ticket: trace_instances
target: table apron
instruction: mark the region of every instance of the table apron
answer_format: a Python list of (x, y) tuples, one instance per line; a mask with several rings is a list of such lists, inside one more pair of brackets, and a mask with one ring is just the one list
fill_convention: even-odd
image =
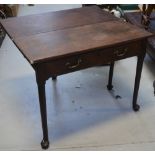
[(115, 61), (131, 57), (141, 55), (139, 54), (143, 54), (142, 43), (141, 41), (136, 41), (134, 42), (116, 46), (112, 48), (109, 48), (92, 51), (83, 54), (79, 54), (72, 56), (68, 56), (54, 60), (53, 60), (36, 65), (35, 68), (37, 68), (37, 72), (39, 72), (42, 77), (43, 75), (45, 80), (52, 76), (56, 76), (72, 72), (87, 68), (105, 64)]

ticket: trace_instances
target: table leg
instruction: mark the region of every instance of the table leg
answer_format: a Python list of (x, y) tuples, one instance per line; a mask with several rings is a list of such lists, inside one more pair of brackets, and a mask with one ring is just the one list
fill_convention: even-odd
[(56, 80), (57, 78), (57, 76), (52, 76), (52, 80)]
[(45, 88), (45, 83), (38, 83), (38, 91), (39, 97), (40, 107), (41, 119), (42, 123), (43, 135), (43, 139), (41, 143), (41, 145), (43, 149), (47, 149), (49, 146), (48, 134), (47, 119), (46, 104)]
[(113, 74), (114, 66), (114, 62), (111, 62), (110, 67), (109, 74), (109, 78), (107, 88), (108, 90), (112, 90), (113, 87), (112, 82)]
[(155, 79), (153, 83), (154, 91), (154, 96), (155, 94)]
[(137, 103), (137, 99), (139, 87), (141, 75), (143, 64), (143, 62), (145, 55), (146, 54), (138, 56), (137, 65), (136, 71), (135, 82), (134, 88), (133, 101), (133, 109), (134, 111), (138, 111), (140, 108), (140, 107)]

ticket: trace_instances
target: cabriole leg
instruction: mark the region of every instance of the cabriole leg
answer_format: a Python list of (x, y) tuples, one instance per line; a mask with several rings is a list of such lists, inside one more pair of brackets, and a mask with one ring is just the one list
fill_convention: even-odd
[(39, 97), (40, 107), (41, 119), (42, 123), (43, 135), (43, 139), (41, 143), (41, 145), (43, 149), (47, 149), (49, 146), (48, 134), (47, 119), (46, 104), (45, 88), (45, 83), (38, 83), (38, 91)]
[(135, 83), (134, 87), (133, 100), (133, 109), (134, 111), (138, 111), (140, 108), (140, 107), (137, 103), (137, 99), (139, 87), (141, 75), (143, 64), (143, 62), (145, 55), (146, 54), (138, 56), (137, 65), (136, 70)]

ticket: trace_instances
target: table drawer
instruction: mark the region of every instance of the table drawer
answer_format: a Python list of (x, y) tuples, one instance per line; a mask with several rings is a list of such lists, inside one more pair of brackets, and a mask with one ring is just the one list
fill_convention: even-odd
[(100, 52), (100, 56), (102, 59), (103, 57), (106, 62), (111, 61), (115, 61), (123, 59), (130, 57), (135, 56), (141, 53), (143, 49), (142, 50), (142, 45), (140, 41), (137, 41), (137, 42), (125, 44), (126, 45), (117, 46), (114, 48), (109, 49), (101, 51)]
[(90, 67), (99, 65), (101, 62), (100, 60), (99, 62), (100, 56), (99, 52), (92, 52), (94, 53), (81, 54), (74, 56), (68, 56), (68, 57), (56, 60), (50, 62), (45, 64), (44, 67), (45, 65), (46, 70), (50, 70), (53, 75), (58, 75), (71, 72)]
[(50, 62), (45, 63), (44, 66), (45, 70), (48, 71), (50, 70), (51, 71), (51, 75), (59, 75), (75, 71), (82, 69), (99, 65), (113, 61), (114, 61), (126, 58), (133, 56), (138, 55), (139, 52), (141, 52), (141, 42), (135, 42), (137, 43), (128, 44), (121, 46), (117, 46), (114, 48), (109, 48), (101, 50), (98, 50), (90, 52), (84, 54), (80, 54), (73, 56), (68, 56), (60, 59), (54, 60)]

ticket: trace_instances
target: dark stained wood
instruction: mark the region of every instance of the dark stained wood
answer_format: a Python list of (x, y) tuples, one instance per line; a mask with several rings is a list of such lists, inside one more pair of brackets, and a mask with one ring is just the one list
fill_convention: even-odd
[(154, 93), (155, 96), (155, 80), (153, 83)]
[(107, 88), (108, 90), (112, 90), (113, 87), (112, 82), (113, 74), (114, 66), (114, 62), (111, 62), (110, 67), (109, 74), (109, 78)]
[(96, 6), (92, 6), (92, 7), (79, 8), (75, 9), (66, 10), (54, 12), (47, 13), (34, 15), (24, 16), (19, 17), (15, 18), (9, 18), (5, 20), (2, 20), (1, 22), (3, 26), (9, 35), (13, 38), (31, 35), (53, 31), (63, 29), (80, 26), (90, 24), (96, 23), (104, 21), (114, 20), (118, 20), (117, 18), (110, 14), (102, 10)]
[(14, 40), (17, 45), (19, 48), (27, 58), (31, 64), (37, 63), (45, 61), (59, 57), (59, 58), (68, 55), (74, 55), (78, 53), (83, 53), (90, 50), (97, 49), (102, 49), (109, 46), (113, 46), (116, 44), (120, 44), (131, 41), (144, 38), (150, 36), (150, 33), (131, 25), (124, 22), (116, 21), (110, 21), (106, 22), (88, 25), (67, 29), (54, 31), (46, 33), (24, 37), (19, 37)]
[(38, 82), (38, 92), (39, 96), (40, 110), (42, 122), (43, 138), (42, 142), (41, 143), (43, 149), (47, 149), (49, 146), (48, 134), (47, 119), (46, 104), (46, 100), (45, 87), (45, 83), (42, 83)]
[[(141, 75), (143, 65), (143, 61), (145, 56), (146, 51), (145, 53), (145, 49), (144, 47), (143, 52), (141, 55), (138, 55), (137, 66), (136, 70), (135, 83), (134, 87), (133, 100), (132, 104), (133, 108), (134, 111), (138, 111), (140, 108), (140, 107), (137, 103), (137, 99), (139, 87), (140, 83)], [(145, 44), (144, 45), (145, 47)]]
[(94, 66), (106, 64), (112, 61), (115, 61), (127, 58), (141, 54), (142, 48), (142, 46), (141, 41), (137, 41), (133, 43), (128, 43), (123, 45), (115, 46), (113, 47), (115, 48), (107, 48), (103, 50), (95, 50), (82, 54), (77, 54), (72, 56), (68, 56), (61, 58), (62, 57), (55, 59), (57, 60), (51, 60), (41, 63), (34, 64), (34, 68), (37, 67), (37, 68), (42, 75), (42, 77), (45, 81), (46, 80), (52, 76), (55, 76), (64, 74), (83, 69)]
[(111, 63), (109, 82), (109, 86), (112, 87), (112, 81), (114, 61), (120, 60), (134, 56), (138, 57), (133, 100), (133, 108), (135, 111), (139, 110), (139, 106), (137, 103), (137, 98), (144, 56), (145, 56), (146, 38), (150, 37), (152, 34), (129, 24), (123, 22), (106, 12), (102, 11), (96, 7), (85, 7), (83, 8), (44, 14), (40, 15), (33, 15), (25, 17), (14, 18), (1, 21), (2, 25), (15, 44), (30, 63), (36, 72), (36, 78), (38, 87), (40, 106), (43, 134), (43, 139), (41, 143), (42, 148), (45, 149), (49, 147), (47, 120), (45, 90), (45, 83), (47, 79), (51, 77), (54, 79), (59, 75), (67, 73), (102, 64)]

